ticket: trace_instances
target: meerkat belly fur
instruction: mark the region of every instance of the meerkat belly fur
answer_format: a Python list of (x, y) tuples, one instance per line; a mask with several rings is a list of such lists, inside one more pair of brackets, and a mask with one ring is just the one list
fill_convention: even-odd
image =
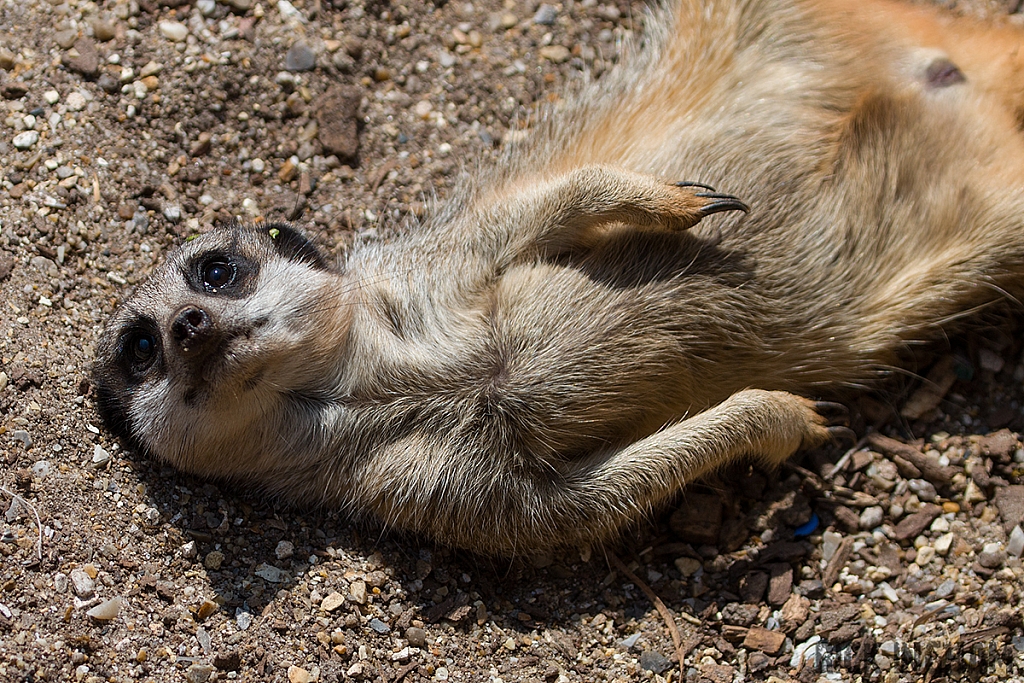
[(605, 541), (710, 470), (747, 455), (773, 464), (836, 435), (834, 405), (810, 401), (842, 387), (868, 384), (892, 367), (907, 345), (932, 338), (968, 311), (1024, 289), (1024, 153), (1019, 123), (1024, 104), (1023, 33), (1009, 24), (953, 20), (926, 9), (873, 0), (681, 0), (653, 10), (644, 44), (610, 75), (573, 93), (500, 162), (470, 174), (428, 218), (388, 244), (356, 244), (336, 266), (288, 225), (239, 226), (209, 233), (185, 244), (117, 311), (101, 340), (95, 372), (98, 404), (109, 426), (141, 449), (188, 472), (249, 483), (299, 504), (336, 506), (487, 554)]

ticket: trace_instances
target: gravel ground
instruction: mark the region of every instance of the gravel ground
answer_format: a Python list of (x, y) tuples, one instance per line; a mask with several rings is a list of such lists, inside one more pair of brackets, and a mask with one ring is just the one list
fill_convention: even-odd
[[(681, 503), (607, 551), (498, 562), (427, 545), (418, 539), (382, 536), (331, 514), (287, 510), (173, 472), (122, 450), (97, 425), (87, 377), (94, 341), (114, 306), (175, 243), (234, 217), (294, 220), (334, 252), (354, 239), (379, 239), (435, 193), (443, 196), (466, 158), (494, 155), (540, 105), (556, 101), (560, 85), (611, 67), (623, 39), (642, 29), (642, 6), (593, 0), (547, 5), (496, 0), (426, 4), (379, 0), (161, 0), (0, 0), (0, 357), (0, 513), (0, 681), (465, 681), (732, 680), (1008, 680), (1024, 671), (1021, 600), (1024, 500), (1024, 369), (1019, 329), (1008, 322), (953, 341), (924, 366), (932, 383), (851, 399), (858, 434), (878, 429), (848, 454), (837, 448), (806, 455), (777, 474), (739, 466), (686, 493)], [(676, 644), (647, 591), (662, 600), (678, 631)]]

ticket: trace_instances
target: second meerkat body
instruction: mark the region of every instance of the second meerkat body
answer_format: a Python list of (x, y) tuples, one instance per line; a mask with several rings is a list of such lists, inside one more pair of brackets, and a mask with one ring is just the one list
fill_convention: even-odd
[(1014, 28), (948, 21), (928, 11), (882, 2), (683, 0), (653, 14), (647, 46), (606, 79), (582, 89), (500, 162), (473, 175), (421, 225), (389, 244), (356, 246), (336, 268), (287, 225), (241, 227), (210, 233), (185, 245), (116, 313), (101, 343), (96, 374), (100, 404), (109, 424), (151, 453), (191, 472), (252, 482), (294, 501), (341, 506), (480, 552), (505, 553), (606, 539), (704, 473), (744, 454), (778, 463), (799, 448), (829, 439), (828, 406), (803, 399), (875, 379), (908, 343), (929, 339), (945, 322), (1024, 285), (1024, 151), (1015, 113), (1024, 105), (1024, 84), (1016, 60), (1022, 34)]

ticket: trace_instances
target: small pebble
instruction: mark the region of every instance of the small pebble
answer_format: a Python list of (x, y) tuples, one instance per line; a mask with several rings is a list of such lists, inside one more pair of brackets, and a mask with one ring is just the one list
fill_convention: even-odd
[(49, 475), (51, 468), (49, 461), (45, 460), (40, 460), (32, 465), (31, 470), (34, 477), (41, 480), (46, 478)]
[(554, 63), (563, 63), (569, 60), (571, 53), (567, 47), (560, 45), (549, 45), (540, 48), (539, 55), (543, 58)]
[(950, 533), (946, 533), (939, 537), (934, 543), (932, 547), (935, 549), (936, 553), (942, 556), (946, 556), (951, 548), (954, 538), (954, 534)]
[(426, 632), (424, 629), (416, 627), (409, 627), (405, 633), (405, 637), (408, 641), (410, 646), (421, 648), (426, 645)]
[(378, 633), (383, 634), (389, 633), (391, 630), (388, 625), (378, 618), (374, 617), (375, 618), (371, 618), (368, 624), (371, 629)]
[(366, 604), (367, 598), (367, 584), (363, 581), (355, 581), (350, 585), (349, 600), (361, 605)]
[(532, 20), (534, 24), (543, 25), (550, 25), (554, 24), (557, 17), (557, 10), (552, 5), (546, 4), (541, 4), (537, 10)]
[(203, 663), (194, 663), (187, 668), (185, 672), (185, 677), (188, 683), (205, 683), (210, 680), (215, 670), (212, 665)]
[(243, 631), (248, 629), (252, 625), (253, 619), (252, 613), (239, 608), (236, 612), (235, 620), (239, 630)]
[(294, 553), (294, 546), (290, 541), (282, 540), (277, 545), (275, 549), (275, 554), (278, 559), (283, 560), (292, 557)]
[(160, 33), (165, 37), (174, 42), (182, 42), (188, 37), (188, 27), (180, 22), (170, 21), (161, 21), (158, 26)]
[(281, 583), (288, 579), (288, 574), (283, 570), (275, 566), (264, 563), (257, 566), (255, 571), (255, 575), (271, 583)]
[(205, 628), (199, 627), (196, 631), (196, 638), (203, 650), (207, 652), (211, 649), (212, 641), (210, 634)]
[(219, 607), (216, 602), (207, 599), (201, 603), (196, 612), (197, 619), (202, 620), (208, 617), (219, 609)]
[(978, 561), (981, 566), (991, 569), (996, 569), (1002, 566), (1006, 559), (1006, 553), (1002, 548), (1000, 543), (989, 543), (984, 546), (982, 551), (978, 556)]
[(31, 148), (39, 139), (39, 133), (33, 130), (29, 130), (18, 134), (13, 138), (12, 143), (14, 147), (20, 150), (25, 150)]
[(93, 455), (91, 460), (91, 464), (94, 468), (98, 468), (106, 464), (111, 458), (110, 453), (97, 443), (94, 447)]
[(70, 576), (73, 591), (79, 597), (85, 599), (92, 596), (95, 588), (95, 582), (83, 568), (77, 568), (71, 571)]
[(292, 665), (288, 667), (287, 674), (289, 683), (309, 683), (312, 679), (310, 672), (301, 667)]
[(682, 575), (687, 578), (694, 575), (698, 570), (702, 568), (702, 563), (700, 560), (690, 557), (680, 557), (675, 560), (675, 565)]
[(116, 37), (116, 24), (106, 18), (100, 17), (95, 19), (91, 23), (94, 37), (98, 40), (104, 42), (111, 40)]
[(938, 497), (936, 489), (932, 483), (923, 479), (913, 479), (908, 481), (908, 488), (917, 495), (920, 500), (928, 502), (934, 502)]
[(163, 69), (163, 64), (155, 61), (150, 61), (142, 67), (139, 73), (139, 78), (144, 79), (149, 77), (158, 75)]
[(414, 106), (414, 114), (419, 118), (425, 120), (429, 118), (433, 108), (432, 103), (428, 100), (421, 100)]
[(91, 618), (102, 621), (108, 621), (114, 619), (120, 611), (124, 603), (124, 598), (117, 596), (103, 602), (89, 610), (86, 614)]
[(1006, 549), (1008, 554), (1019, 558), (1024, 550), (1024, 530), (1021, 529), (1020, 525), (1015, 525), (1010, 534)]
[(291, 47), (286, 54), (285, 61), (285, 69), (292, 72), (308, 71), (314, 69), (316, 62), (316, 56), (312, 49), (303, 41), (296, 41)]
[(861, 529), (869, 530), (880, 526), (884, 520), (884, 511), (882, 507), (878, 506), (870, 506), (863, 510), (859, 518), (859, 525)]
[(344, 596), (337, 592), (333, 592), (324, 598), (320, 605), (321, 609), (328, 612), (334, 611), (344, 604)]
[(215, 550), (208, 553), (204, 559), (204, 566), (208, 569), (216, 571), (220, 569), (225, 557), (224, 553), (216, 550)]
[(80, 111), (84, 109), (87, 103), (85, 96), (81, 92), (75, 91), (65, 97), (65, 102), (69, 110), (74, 111)]
[(56, 104), (60, 98), (59, 93), (55, 90), (49, 90), (44, 93), (43, 97), (46, 102), (51, 105)]

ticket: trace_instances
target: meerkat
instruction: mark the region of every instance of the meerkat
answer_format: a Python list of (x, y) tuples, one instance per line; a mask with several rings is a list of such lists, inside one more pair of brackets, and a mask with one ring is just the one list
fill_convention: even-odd
[(845, 387), (869, 385), (898, 364), (907, 345), (928, 341), (967, 312), (1024, 290), (1024, 80), (1021, 30), (1009, 23), (952, 19), (934, 10), (879, 0), (677, 0), (651, 10), (645, 45), (598, 82), (580, 87), (498, 162), (466, 175), (451, 196), (389, 243), (360, 242), (334, 264), (297, 230), (286, 224), (235, 225), (184, 243), (116, 312), (99, 341), (95, 372), (96, 402), (108, 426), (142, 451), (191, 473), (248, 484), (302, 505), (335, 506), (447, 544), (489, 554), (510, 554), (607, 541), (709, 471), (746, 456), (774, 465), (845, 430), (837, 404), (815, 401)]

